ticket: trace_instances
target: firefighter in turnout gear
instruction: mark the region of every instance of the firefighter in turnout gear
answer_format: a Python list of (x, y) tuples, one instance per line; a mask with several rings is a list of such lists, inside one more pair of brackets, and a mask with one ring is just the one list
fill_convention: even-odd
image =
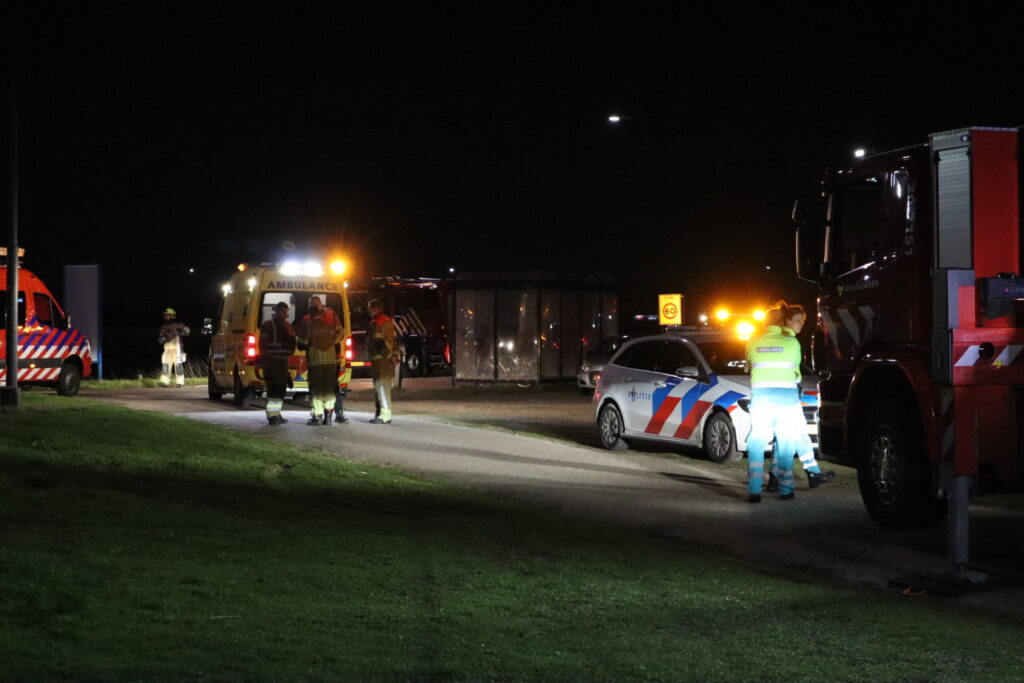
[(284, 398), (290, 379), (288, 361), (295, 348), (296, 337), (288, 319), (290, 307), (286, 303), (280, 302), (274, 306), (274, 315), (265, 321), (260, 328), (259, 347), (263, 373), (267, 388), (266, 416), (270, 425), (279, 425), (288, 421), (281, 414)]
[(184, 364), (186, 357), (183, 346), (183, 338), (190, 335), (190, 329), (183, 323), (176, 319), (176, 311), (172, 308), (167, 308), (163, 313), (164, 323), (158, 332), (158, 341), (163, 347), (161, 366), (160, 385), (167, 387), (171, 385), (171, 375), (174, 374), (175, 387), (184, 387)]
[(370, 421), (376, 424), (390, 424), (392, 417), (391, 389), (394, 378), (395, 366), (399, 359), (399, 349), (393, 320), (383, 313), (383, 306), (379, 300), (373, 300), (368, 303), (369, 312), (373, 316), (367, 330), (367, 352), (372, 365), (372, 375), (374, 389), (380, 413)]
[(747, 439), (748, 455), (748, 490), (750, 502), (760, 502), (764, 478), (764, 451), (774, 435), (776, 441), (773, 468), (777, 471), (779, 496), (784, 500), (793, 499), (793, 459), (800, 433), (807, 428), (801, 410), (798, 423), (793, 406), (799, 406), (800, 363), (802, 358), (799, 342), (794, 334), (784, 334), (780, 324), (771, 324), (766, 326), (762, 334), (748, 342), (747, 357), (751, 370), (751, 400), (750, 404), (751, 430)]
[(336, 391), (338, 384), (338, 345), (343, 337), (343, 331), (334, 312), (323, 307), (318, 296), (310, 299), (308, 315), (304, 317), (297, 336), (298, 349), (306, 351), (307, 357), (308, 379), (311, 401), (311, 417), (307, 424), (312, 425), (320, 424), (327, 425), (332, 424), (335, 409)]

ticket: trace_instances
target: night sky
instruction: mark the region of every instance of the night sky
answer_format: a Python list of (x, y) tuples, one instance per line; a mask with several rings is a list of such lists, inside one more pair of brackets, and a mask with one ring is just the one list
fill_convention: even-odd
[[(221, 284), (239, 261), (277, 258), (286, 239), (307, 250), (342, 245), (361, 274), (441, 275), (452, 265), (463, 271), (611, 272), (620, 283), (624, 314), (655, 311), (657, 292), (684, 292), (692, 308), (751, 296), (765, 303), (779, 295), (811, 303), (814, 291), (793, 276), (790, 210), (794, 198), (812, 195), (825, 167), (845, 164), (856, 145), (880, 150), (924, 141), (929, 132), (970, 125), (1024, 125), (1020, 20), (1015, 12), (999, 16), (921, 5), (849, 5), (757, 14), (735, 7), (696, 15), (674, 2), (646, 7), (590, 5), (552, 9), (541, 3), (465, 10), (420, 4), (374, 3), (354, 11), (352, 3), (132, 2), (22, 3), (21, 243), (29, 250), (26, 265), (59, 286), (63, 264), (100, 262), (104, 267), (108, 321), (128, 317), (155, 324), (163, 307), (172, 304), (194, 321), (213, 314)], [(628, 117), (617, 127), (606, 122), (612, 112)]]

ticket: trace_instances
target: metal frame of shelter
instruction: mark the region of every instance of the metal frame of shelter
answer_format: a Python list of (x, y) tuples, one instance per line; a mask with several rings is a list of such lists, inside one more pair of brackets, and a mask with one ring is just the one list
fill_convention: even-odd
[(470, 382), (535, 384), (544, 381), (574, 379), (583, 356), (604, 338), (618, 334), (619, 324), (617, 286), (608, 275), (579, 275), (480, 273), (464, 273), (456, 277), (451, 306), (452, 383)]

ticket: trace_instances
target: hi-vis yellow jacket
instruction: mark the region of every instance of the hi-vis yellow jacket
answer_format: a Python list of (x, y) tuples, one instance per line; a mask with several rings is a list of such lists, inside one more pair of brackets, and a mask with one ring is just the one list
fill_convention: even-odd
[(790, 332), (778, 326), (767, 326), (762, 335), (751, 340), (747, 346), (747, 357), (751, 370), (751, 388), (796, 388), (801, 380), (800, 365), (802, 357), (799, 340)]

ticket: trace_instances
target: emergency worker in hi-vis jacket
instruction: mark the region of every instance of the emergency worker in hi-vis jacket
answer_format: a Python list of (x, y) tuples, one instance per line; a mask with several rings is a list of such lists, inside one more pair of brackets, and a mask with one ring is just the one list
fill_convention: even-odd
[(797, 422), (794, 406), (800, 405), (800, 364), (802, 357), (799, 342), (794, 334), (784, 334), (780, 317), (770, 321), (778, 323), (767, 325), (760, 336), (754, 338), (747, 344), (747, 357), (751, 370), (751, 398), (749, 409), (752, 429), (747, 439), (748, 455), (748, 484), (749, 502), (760, 503), (764, 479), (764, 451), (774, 436), (776, 443), (773, 466), (778, 480), (778, 490), (783, 501), (793, 499), (793, 459), (802, 432), (806, 430), (806, 424), (801, 411)]
[(163, 313), (164, 324), (160, 328), (158, 335), (158, 342), (164, 346), (161, 361), (161, 375), (159, 381), (161, 385), (167, 387), (171, 385), (171, 375), (174, 374), (175, 387), (184, 387), (184, 364), (186, 357), (183, 346), (183, 338), (190, 335), (190, 328), (178, 320), (174, 308), (167, 308)]
[(378, 413), (370, 422), (376, 424), (391, 424), (392, 416), (391, 390), (394, 378), (395, 366), (399, 359), (399, 350), (394, 321), (383, 312), (383, 306), (379, 300), (371, 300), (367, 305), (372, 319), (367, 329), (366, 340), (368, 357), (372, 365), (373, 385), (378, 406)]

